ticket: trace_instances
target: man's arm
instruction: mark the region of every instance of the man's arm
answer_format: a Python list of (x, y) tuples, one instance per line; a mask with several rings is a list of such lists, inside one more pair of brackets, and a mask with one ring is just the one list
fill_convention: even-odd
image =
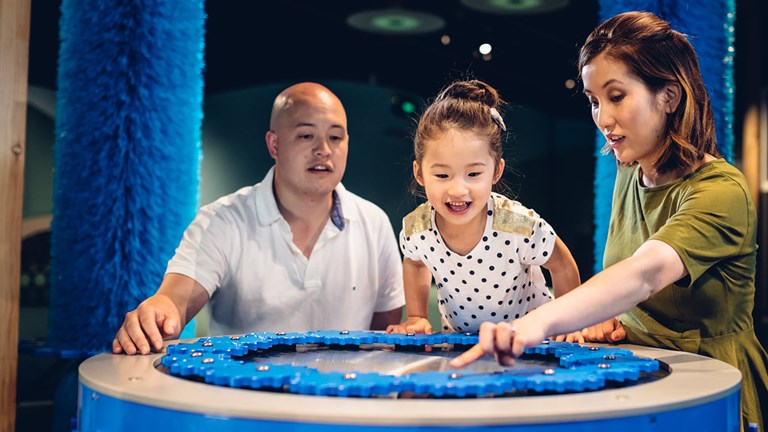
[(146, 354), (153, 350), (158, 352), (163, 346), (163, 340), (177, 338), (181, 332), (182, 328), (199, 312), (209, 299), (208, 293), (205, 288), (193, 279), (180, 274), (169, 273), (165, 277), (157, 292), (143, 302), (134, 310), (127, 313), (124, 322), (113, 340), (113, 353), (117, 354), (122, 353), (133, 355), (137, 353)]

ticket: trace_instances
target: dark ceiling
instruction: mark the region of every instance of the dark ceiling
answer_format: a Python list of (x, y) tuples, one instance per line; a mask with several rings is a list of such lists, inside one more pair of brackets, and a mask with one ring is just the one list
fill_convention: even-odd
[[(302, 80), (347, 80), (372, 83), (409, 92), (424, 98), (431, 96), (452, 79), (471, 77), (485, 80), (497, 88), (508, 102), (533, 106), (553, 115), (582, 118), (587, 115), (583, 101), (577, 89), (566, 89), (565, 81), (576, 76), (575, 64), (578, 45), (597, 22), (597, 0), (571, 0), (564, 8), (545, 13), (524, 15), (501, 15), (483, 12), (467, 7), (458, 0), (381, 1), (375, 0), (318, 1), (314, 0), (252, 1), (209, 1), (205, 2), (206, 13), (205, 92), (217, 92), (271, 82), (290, 82)], [(30, 84), (55, 88), (58, 41), (58, 1), (33, 1), (30, 49)], [(411, 11), (428, 13), (441, 18), (446, 23), (442, 29), (419, 35), (387, 35), (366, 32), (350, 27), (346, 22), (348, 16), (362, 11), (386, 9), (394, 6)], [(483, 41), (493, 45), (492, 60), (484, 61), (476, 51)], [(450, 35), (451, 42), (448, 46), (441, 43), (442, 35)]]
[[(341, 79), (373, 83), (409, 91), (421, 96), (432, 95), (451, 79), (471, 76), (485, 80), (502, 91), (502, 97), (511, 102), (537, 106), (549, 112), (568, 115), (576, 110), (585, 115), (583, 99), (564, 86), (565, 81), (576, 75), (575, 63), (578, 46), (597, 22), (597, 1), (571, 1), (566, 8), (545, 14), (518, 16), (489, 14), (470, 9), (457, 0), (425, 0), (400, 2), (400, 6), (408, 10), (430, 13), (443, 19), (446, 26), (437, 31), (420, 35), (386, 35), (364, 32), (346, 25), (347, 16), (366, 10), (379, 10), (392, 6), (390, 1), (337, 1), (291, 0), (286, 1), (253, 2), (246, 6), (234, 8), (232, 2), (208, 1), (206, 86), (210, 92), (261, 82), (315, 79)], [(476, 48), (485, 41), (493, 45), (492, 59), (488, 62), (480, 58)], [(440, 40), (445, 33), (451, 37), (451, 43), (445, 47)]]

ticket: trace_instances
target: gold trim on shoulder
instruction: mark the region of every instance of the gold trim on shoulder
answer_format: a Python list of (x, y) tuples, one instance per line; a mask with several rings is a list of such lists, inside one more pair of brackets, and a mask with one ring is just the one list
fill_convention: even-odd
[(403, 228), (406, 237), (411, 237), (413, 234), (426, 231), (432, 228), (431, 219), (431, 214), (432, 208), (428, 201), (416, 207), (416, 209), (404, 217), (403, 222)]
[(503, 196), (493, 195), (494, 205), (492, 228), (497, 231), (518, 234), (527, 237), (531, 237), (536, 221), (536, 213), (532, 210), (526, 208), (518, 203)]

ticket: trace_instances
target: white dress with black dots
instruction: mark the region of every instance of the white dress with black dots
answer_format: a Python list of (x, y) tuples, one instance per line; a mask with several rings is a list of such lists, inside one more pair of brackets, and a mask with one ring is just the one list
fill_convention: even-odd
[(483, 236), (471, 252), (464, 256), (455, 253), (446, 246), (435, 224), (435, 211), (427, 201), (403, 219), (403, 228), (400, 234), (400, 245), (405, 258), (423, 262), (431, 271), (436, 284), (443, 331), (462, 332), (477, 332), (481, 323), (485, 321), (500, 322), (518, 318), (552, 299), (540, 267), (547, 262), (555, 243), (555, 233), (551, 226), (535, 212), (517, 202), (493, 192), (488, 202), (488, 216)]

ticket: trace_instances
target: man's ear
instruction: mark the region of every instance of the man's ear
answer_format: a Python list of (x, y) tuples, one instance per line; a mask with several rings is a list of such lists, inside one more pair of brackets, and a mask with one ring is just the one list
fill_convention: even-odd
[(676, 111), (681, 101), (682, 97), (682, 89), (679, 83), (668, 83), (662, 88), (661, 93), (664, 102), (665, 112), (670, 114)]
[(420, 167), (417, 161), (413, 160), (413, 174), (416, 181), (419, 185), (423, 187), (424, 185), (423, 178), (422, 176)]
[(278, 156), (278, 138), (276, 133), (270, 130), (266, 132), (265, 140), (268, 151), (270, 155), (273, 159), (277, 160)]
[(497, 164), (494, 174), (493, 183), (494, 184), (496, 184), (501, 178), (504, 172), (505, 165), (505, 161), (502, 157)]

